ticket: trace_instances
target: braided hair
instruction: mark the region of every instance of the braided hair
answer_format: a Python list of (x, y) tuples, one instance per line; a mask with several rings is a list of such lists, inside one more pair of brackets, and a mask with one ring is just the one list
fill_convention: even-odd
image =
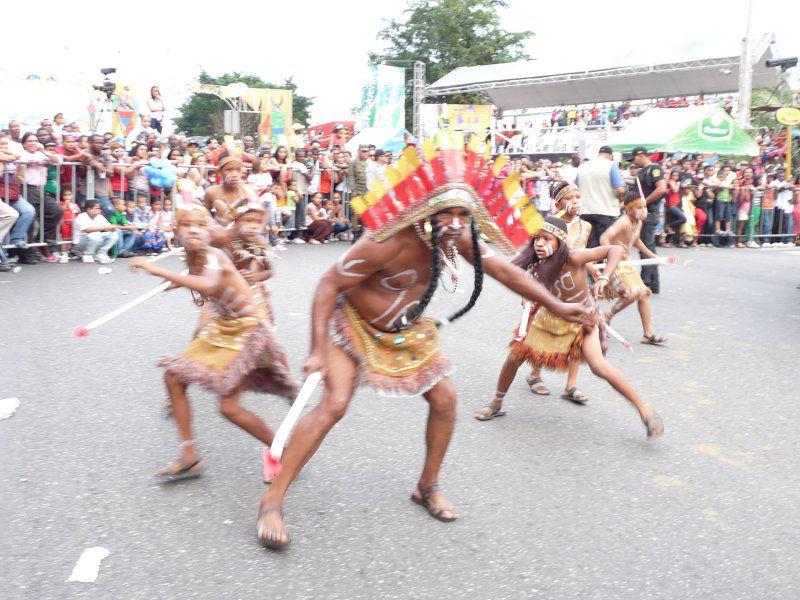
[(433, 216), (430, 220), (431, 228), (431, 240), (433, 249), (432, 256), (432, 263), (430, 268), (431, 274), (431, 278), (427, 288), (416, 306), (404, 315), (398, 319), (394, 325), (398, 330), (405, 327), (420, 317), (430, 302), (438, 287), (441, 270), (441, 260), (439, 248), (439, 244), (442, 236), (442, 228), (437, 219)]
[(471, 219), (472, 248), (473, 252), (474, 286), (472, 294), (467, 304), (461, 309), (447, 318), (449, 323), (459, 318), (472, 309), (481, 293), (484, 276), (480, 244), (480, 232), (475, 220)]

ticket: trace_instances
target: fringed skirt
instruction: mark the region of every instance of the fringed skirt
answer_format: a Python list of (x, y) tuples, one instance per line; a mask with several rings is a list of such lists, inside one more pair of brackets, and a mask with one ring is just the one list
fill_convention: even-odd
[(433, 388), (440, 381), (453, 373), (454, 369), (450, 361), (441, 354), (437, 328), (433, 320), (428, 318), (419, 319), (408, 328), (396, 333), (389, 333), (378, 330), (362, 319), (356, 310), (345, 301), (334, 313), (335, 332), (332, 343), (342, 348), (355, 360), (359, 368), (359, 384), (375, 389), (379, 394), (389, 396), (414, 396), (422, 394)]
[(645, 285), (638, 271), (632, 266), (619, 266), (610, 277), (609, 283), (605, 288), (604, 293), (604, 297), (609, 300), (619, 298), (628, 298), (642, 295), (649, 296), (651, 293), (650, 289)]
[(238, 389), (269, 393), (293, 399), (299, 390), (299, 386), (290, 373), (285, 353), (275, 337), (272, 325), (265, 321), (263, 312), (257, 317), (245, 317), (235, 318), (215, 315), (180, 355), (161, 358), (158, 364), (185, 384), (198, 384), (225, 397)]
[(584, 329), (580, 323), (569, 322), (553, 314), (542, 306), (536, 312), (531, 319), (526, 336), (522, 339), (515, 338), (511, 343), (509, 348), (510, 354), (519, 360), (523, 360), (537, 367), (542, 367), (560, 371), (567, 370), (571, 362), (580, 360)]

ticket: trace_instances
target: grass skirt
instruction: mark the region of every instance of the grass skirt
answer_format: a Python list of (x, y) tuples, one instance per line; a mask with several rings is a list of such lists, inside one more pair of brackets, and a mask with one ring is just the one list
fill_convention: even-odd
[(604, 291), (604, 297), (609, 300), (619, 298), (628, 298), (642, 295), (649, 296), (651, 293), (650, 289), (645, 285), (638, 271), (632, 266), (619, 266), (611, 276), (609, 282)]
[(396, 333), (389, 333), (376, 329), (363, 320), (354, 308), (345, 301), (334, 313), (334, 328), (333, 343), (342, 348), (357, 362), (359, 369), (359, 384), (375, 389), (379, 394), (389, 396), (414, 396), (422, 394), (433, 388), (441, 380), (453, 373), (454, 369), (450, 361), (441, 354), (437, 328), (433, 320), (428, 318), (419, 319), (408, 328)]
[(519, 360), (523, 360), (534, 366), (560, 371), (567, 370), (571, 362), (580, 360), (584, 329), (580, 323), (569, 322), (557, 316), (541, 306), (532, 317), (525, 338), (521, 340), (513, 339), (510, 345), (510, 354)]
[(269, 393), (293, 399), (299, 390), (299, 385), (291, 375), (285, 353), (275, 337), (272, 325), (265, 321), (263, 311), (258, 317), (247, 317), (235, 318), (216, 315), (196, 336), (181, 355), (161, 358), (158, 364), (185, 384), (197, 384), (224, 397), (238, 389)]

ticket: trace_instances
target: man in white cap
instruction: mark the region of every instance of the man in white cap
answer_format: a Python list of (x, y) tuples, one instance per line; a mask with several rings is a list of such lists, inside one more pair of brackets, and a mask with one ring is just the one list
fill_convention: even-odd
[(299, 147), (303, 147), (304, 145), (302, 138), (302, 132), (304, 128), (302, 124), (298, 123), (294, 123), (292, 127), (292, 133), (288, 137), (288, 144), (290, 151), (295, 149)]

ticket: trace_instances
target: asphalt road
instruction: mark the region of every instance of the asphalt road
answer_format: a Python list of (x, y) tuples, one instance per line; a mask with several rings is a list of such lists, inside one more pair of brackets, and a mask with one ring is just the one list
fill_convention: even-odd
[[(679, 252), (688, 265), (662, 269), (662, 294), (652, 300), (656, 331), (671, 338), (664, 349), (636, 344), (632, 354), (613, 342), (608, 356), (665, 418), (665, 437), (649, 442), (635, 412), (609, 386), (582, 369), (578, 386), (592, 398), (584, 408), (553, 397), (532, 397), (520, 372), (507, 397), (508, 416), (481, 424), (470, 415), (491, 397), (510, 332), (519, 316), (519, 300), (494, 282), (488, 283), (476, 309), (443, 333), (444, 348), (457, 366), (458, 422), (441, 483), (464, 517), (453, 525), (436, 522), (408, 499), (421, 466), (426, 405), (422, 400), (388, 399), (362, 390), (291, 490), (285, 511), (294, 541), (286, 553), (261, 549), (255, 538), (255, 515), (262, 492), (260, 445), (218, 415), (212, 394), (191, 388), (197, 434), (208, 476), (166, 488), (155, 483), (152, 472), (177, 456), (175, 427), (160, 411), (166, 395), (155, 359), (183, 348), (197, 319), (187, 292), (179, 291), (157, 297), (83, 339), (71, 338), (72, 330), (158, 284), (157, 279), (130, 272), (118, 261), (109, 275), (97, 275), (97, 264), (36, 265), (16, 274), (0, 273), (0, 398), (19, 397), (17, 413), (0, 423), (0, 589), (2, 599), (303, 598), (579, 598), (583, 599), (706, 598), (800, 598), (797, 430), (800, 251), (699, 249)], [(294, 246), (280, 256), (272, 284), (280, 337), (297, 372), (307, 349), (311, 293), (319, 276), (348, 245)], [(96, 545), (110, 549), (94, 583), (65, 583), (82, 550)], [(248, 395), (245, 403), (276, 427), (287, 411), (286, 403), (273, 397)], [(639, 339), (638, 315), (632, 307), (615, 320), (616, 329), (633, 342)], [(468, 298), (466, 293), (436, 300), (430, 312), (444, 314)], [(565, 376), (550, 373), (544, 381), (559, 392)], [(177, 258), (164, 263), (180, 269)]]

